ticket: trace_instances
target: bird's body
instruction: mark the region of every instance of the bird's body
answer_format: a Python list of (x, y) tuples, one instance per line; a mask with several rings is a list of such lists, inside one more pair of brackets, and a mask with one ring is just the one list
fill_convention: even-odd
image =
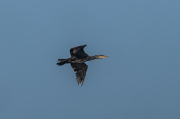
[(68, 61), (70, 63), (83, 63), (87, 61), (88, 61), (89, 57), (87, 56), (82, 58), (73, 57), (69, 58)]
[(82, 46), (78, 46), (70, 49), (70, 51), (71, 57), (67, 59), (58, 59), (59, 63), (57, 63), (57, 65), (61, 65), (60, 66), (65, 64), (66, 63), (71, 63), (72, 68), (73, 68), (76, 73), (76, 79), (78, 83), (78, 86), (81, 82), (81, 86), (83, 84), (86, 73), (88, 66), (84, 63), (87, 61), (93, 60), (95, 59), (99, 59), (104, 58), (109, 56), (100, 55), (90, 56), (89, 55), (85, 53), (83, 49), (86, 45), (80, 45)]

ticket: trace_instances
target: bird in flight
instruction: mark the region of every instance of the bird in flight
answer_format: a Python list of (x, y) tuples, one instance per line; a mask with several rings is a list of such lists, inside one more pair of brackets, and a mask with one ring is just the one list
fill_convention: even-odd
[(89, 55), (85, 53), (83, 49), (84, 49), (85, 46), (88, 46), (86, 45), (80, 45), (82, 46), (78, 46), (70, 49), (70, 51), (71, 57), (67, 59), (58, 59), (58, 61), (57, 65), (61, 66), (67, 63), (71, 63), (71, 66), (76, 74), (76, 79), (78, 83), (78, 86), (80, 83), (82, 87), (85, 77), (88, 66), (84, 63), (87, 61), (90, 61), (96, 59), (101, 59), (109, 56), (99, 55), (89, 56)]

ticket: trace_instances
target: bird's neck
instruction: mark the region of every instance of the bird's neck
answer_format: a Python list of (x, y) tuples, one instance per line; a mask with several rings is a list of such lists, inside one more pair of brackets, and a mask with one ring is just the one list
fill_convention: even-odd
[(88, 60), (86, 61), (90, 61), (96, 59), (100, 59), (96, 57), (98, 56), (95, 55), (93, 56), (89, 56)]

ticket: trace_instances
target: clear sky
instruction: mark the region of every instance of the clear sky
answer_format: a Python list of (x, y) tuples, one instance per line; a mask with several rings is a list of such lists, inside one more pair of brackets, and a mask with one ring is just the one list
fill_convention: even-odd
[[(180, 0), (80, 0), (1, 0), (0, 3), (0, 119), (180, 119), (180, 37)], [(88, 68), (86, 77), (83, 86), (77, 85), (75, 73), (69, 64), (61, 66), (56, 65), (58, 58), (70, 58), (69, 48), (85, 44), (88, 46), (83, 50), (91, 56), (100, 54), (109, 56), (109, 58), (87, 62)]]

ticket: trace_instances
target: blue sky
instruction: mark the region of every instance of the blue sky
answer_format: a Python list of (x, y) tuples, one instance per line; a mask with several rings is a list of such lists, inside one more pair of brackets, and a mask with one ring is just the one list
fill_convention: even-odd
[[(180, 119), (180, 100), (180, 72), (180, 54), (179, 56), (180, 48), (180, 1), (176, 0), (150, 0), (152, 1), (132, 0), (90, 0), (54, 0), (50, 1), (44, 0), (34, 0), (28, 1), (20, 0), (14, 1), (12, 0), (0, 1), (0, 62), (0, 119), (93, 119), (121, 119)], [(109, 56), (109, 58), (87, 62), (88, 68), (86, 77), (83, 86), (77, 86), (75, 73), (69, 64), (61, 66), (56, 65), (57, 59), (70, 57), (69, 48), (86, 44), (85, 52), (91, 56), (101, 54)]]

